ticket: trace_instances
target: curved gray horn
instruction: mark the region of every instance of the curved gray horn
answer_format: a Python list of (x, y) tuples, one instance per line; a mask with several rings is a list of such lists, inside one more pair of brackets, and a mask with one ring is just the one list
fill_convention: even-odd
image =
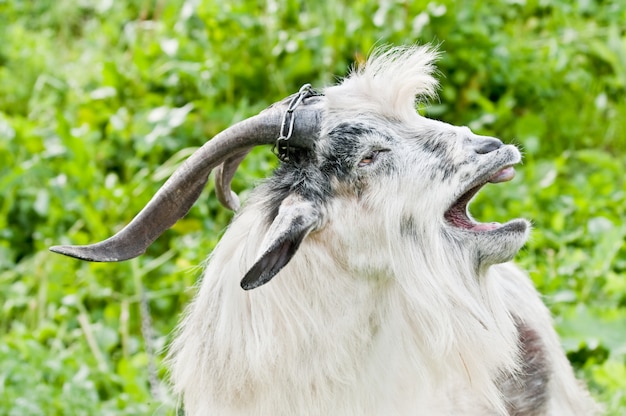
[[(85, 260), (107, 262), (127, 260), (143, 254), (149, 245), (165, 231), (186, 214), (198, 198), (207, 182), (212, 169), (226, 160), (225, 170), (221, 175), (221, 190), (227, 189), (230, 196), (230, 181), (235, 173), (230, 170), (237, 166), (243, 156), (254, 146), (274, 143), (279, 135), (284, 114), (289, 105), (288, 98), (271, 106), (259, 114), (236, 124), (225, 130), (206, 143), (188, 158), (171, 176), (149, 202), (129, 224), (115, 235), (99, 243), (82, 246), (54, 246), (49, 249), (54, 252)], [(297, 110), (294, 130), (288, 145), (298, 148), (312, 148), (319, 135), (323, 106), (323, 96), (311, 96), (304, 99)]]
[(232, 191), (230, 185), (237, 169), (239, 165), (247, 155), (251, 149), (248, 149), (241, 153), (233, 156), (226, 160), (215, 169), (215, 188), (217, 197), (221, 204), (230, 209), (236, 211), (239, 209), (240, 205), (239, 199), (235, 192)]

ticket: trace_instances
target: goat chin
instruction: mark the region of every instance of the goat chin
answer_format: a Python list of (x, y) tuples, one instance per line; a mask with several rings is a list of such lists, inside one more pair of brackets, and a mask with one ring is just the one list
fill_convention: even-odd
[(394, 263), (359, 271), (343, 260), (346, 248), (332, 240), (334, 235), (311, 235), (293, 259), (270, 284), (246, 293), (236, 283), (254, 260), (261, 241), (253, 238), (265, 235), (268, 226), (258, 221), (258, 206), (251, 205), (236, 218), (209, 259), (199, 291), (180, 326), (170, 351), (171, 374), (175, 392), (181, 396), (188, 415), (405, 415), (418, 413), (430, 415), (507, 415), (511, 400), (501, 390), (502, 379), (522, 380), (517, 327), (522, 323), (540, 335), (544, 379), (540, 380), (548, 401), (545, 412), (530, 411), (516, 414), (587, 415), (594, 413), (594, 404), (578, 384), (561, 349), (548, 312), (526, 275), (510, 263), (491, 266), (477, 280), (481, 285), (463, 287), (447, 285), (459, 270), (457, 266), (419, 264), (419, 255), (410, 258), (394, 257)]

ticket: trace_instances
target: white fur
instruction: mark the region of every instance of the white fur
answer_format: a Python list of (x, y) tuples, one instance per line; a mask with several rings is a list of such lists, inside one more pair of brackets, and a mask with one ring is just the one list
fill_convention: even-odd
[[(449, 229), (442, 215), (472, 175), (489, 165), (481, 156), (468, 157), (472, 136), (469, 130), (422, 118), (413, 110), (416, 97), (432, 95), (437, 83), (431, 75), (435, 53), (428, 48), (412, 47), (380, 52), (338, 86), (325, 89), (327, 104), (323, 132), (329, 133), (338, 123), (366, 121), (397, 139), (397, 147), (381, 156), (379, 167), (359, 170), (359, 180), (366, 184), (358, 197), (347, 182), (333, 182), (334, 197), (324, 203), (321, 223), (307, 236), (291, 261), (267, 285), (244, 292), (238, 282), (257, 260), (270, 226), (259, 215), (267, 210), (262, 187), (234, 220), (209, 259), (199, 290), (181, 323), (170, 352), (172, 378), (176, 393), (181, 394), (186, 412), (191, 415), (506, 415), (506, 406), (496, 380), (519, 372), (518, 338), (513, 314), (536, 330), (542, 338), (550, 367), (548, 415), (593, 415), (594, 404), (575, 379), (552, 327), (550, 316), (528, 278), (510, 263), (496, 264), (511, 259), (527, 235), (503, 235), (493, 244)], [(438, 162), (419, 149), (420, 137), (444, 139), (448, 161), (460, 165), (453, 178), (438, 177)], [(489, 263), (477, 268), (475, 257), (485, 251), (497, 253)], [(363, 138), (364, 146), (375, 146), (384, 142), (379, 136)], [(501, 157), (516, 157), (516, 149), (505, 147)], [(323, 135), (320, 148), (329, 145)]]

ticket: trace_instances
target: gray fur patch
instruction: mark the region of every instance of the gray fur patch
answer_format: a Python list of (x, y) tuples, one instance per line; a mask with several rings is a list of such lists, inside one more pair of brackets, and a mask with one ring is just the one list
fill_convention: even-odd
[(417, 226), (415, 218), (411, 215), (405, 215), (401, 218), (400, 225), (400, 232), (401, 236), (405, 237), (416, 238), (418, 234)]
[(433, 133), (427, 138), (422, 137), (416, 138), (419, 140), (422, 150), (430, 155), (435, 159), (438, 160), (436, 167), (432, 170), (430, 178), (431, 181), (435, 181), (439, 180), (444, 181), (449, 181), (458, 171), (460, 165), (451, 158), (450, 142), (443, 136)]
[(538, 416), (545, 415), (548, 398), (548, 387), (550, 376), (546, 354), (541, 338), (535, 330), (518, 320), (517, 326), (522, 364), (520, 374), (504, 377), (500, 385), (500, 389), (507, 402), (507, 409), (510, 416)]

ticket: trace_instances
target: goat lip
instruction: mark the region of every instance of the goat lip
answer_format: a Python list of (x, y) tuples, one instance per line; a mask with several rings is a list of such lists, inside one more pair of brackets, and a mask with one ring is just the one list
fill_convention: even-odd
[(506, 166), (498, 171), (488, 179), (488, 183), (497, 183), (509, 181), (513, 179), (515, 175), (515, 169), (511, 166)]
[(462, 194), (448, 209), (443, 215), (448, 224), (460, 229), (476, 232), (489, 232), (499, 228), (503, 225), (497, 222), (483, 223), (475, 221), (468, 212), (468, 205), (471, 200), (485, 184), (505, 182), (512, 180), (515, 175), (515, 170), (512, 166), (507, 165), (488, 175), (483, 175), (472, 184), (467, 191)]

